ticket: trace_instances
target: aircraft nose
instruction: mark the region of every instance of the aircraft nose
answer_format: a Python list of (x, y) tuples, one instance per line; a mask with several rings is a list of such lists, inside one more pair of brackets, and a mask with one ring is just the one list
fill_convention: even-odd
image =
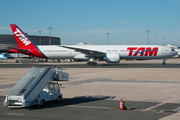
[(175, 51), (175, 55), (178, 55), (178, 53), (179, 52)]

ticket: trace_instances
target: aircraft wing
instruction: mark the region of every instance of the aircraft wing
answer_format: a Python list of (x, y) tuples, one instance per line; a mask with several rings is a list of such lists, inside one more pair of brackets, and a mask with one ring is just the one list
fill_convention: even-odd
[(100, 51), (93, 50), (81, 48), (74, 47), (68, 46), (59, 46), (62, 47), (74, 50), (78, 52), (84, 53), (84, 54), (92, 56), (96, 56), (101, 57), (105, 55), (105, 53)]

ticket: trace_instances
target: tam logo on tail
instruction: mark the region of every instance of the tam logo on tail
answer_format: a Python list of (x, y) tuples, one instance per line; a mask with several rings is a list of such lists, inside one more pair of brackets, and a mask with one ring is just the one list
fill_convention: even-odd
[(19, 36), (19, 39), (23, 42), (25, 46), (29, 45), (31, 43), (25, 35), (17, 28), (16, 27), (16, 31), (13, 33), (17, 36)]
[(13, 48), (9, 50), (12, 52), (20, 53), (28, 55), (33, 56), (44, 58), (47, 58), (34, 42), (21, 30), (18, 26), (14, 24), (10, 24), (12, 30), (18, 45), (18, 47), (17, 48)]

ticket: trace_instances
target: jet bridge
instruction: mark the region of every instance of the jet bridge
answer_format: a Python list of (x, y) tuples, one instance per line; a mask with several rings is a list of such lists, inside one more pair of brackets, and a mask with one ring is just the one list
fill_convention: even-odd
[[(62, 99), (62, 95), (60, 92), (60, 91), (59, 84), (55, 83), (52, 82), (55, 81), (68, 81), (69, 79), (69, 75), (67, 70), (63, 68), (47, 67), (41, 68), (35, 67), (31, 67), (28, 71), (18, 82), (8, 93), (6, 96), (6, 98), (4, 101), (4, 106), (7, 107), (29, 107), (35, 104), (42, 104), (42, 102), (44, 102), (52, 100), (57, 99), (57, 100)], [(52, 86), (51, 89), (50, 87), (51, 94), (44, 96), (41, 94), (47, 92), (47, 86)], [(58, 87), (59, 91), (58, 89), (57, 91), (57, 85), (59, 86)], [(55, 87), (56, 85), (56, 88), (53, 88), (54, 85)], [(55, 92), (53, 94), (52, 91), (53, 91)], [(56, 90), (54, 90), (52, 89), (56, 89)], [(55, 85), (53, 84), (57, 84)]]

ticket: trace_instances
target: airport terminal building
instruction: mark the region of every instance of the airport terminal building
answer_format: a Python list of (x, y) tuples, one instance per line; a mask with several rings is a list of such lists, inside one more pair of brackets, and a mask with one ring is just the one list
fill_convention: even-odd
[[(4, 52), (8, 51), (8, 47), (7, 49), (6, 46), (11, 47), (18, 47), (17, 43), (15, 39), (14, 35), (10, 35), (0, 34), (0, 52)], [(49, 40), (49, 36), (42, 36), (28, 35), (29, 38), (37, 45), (49, 45)], [(61, 39), (58, 37), (52, 37), (50, 38), (51, 40), (51, 45), (61, 45)]]

